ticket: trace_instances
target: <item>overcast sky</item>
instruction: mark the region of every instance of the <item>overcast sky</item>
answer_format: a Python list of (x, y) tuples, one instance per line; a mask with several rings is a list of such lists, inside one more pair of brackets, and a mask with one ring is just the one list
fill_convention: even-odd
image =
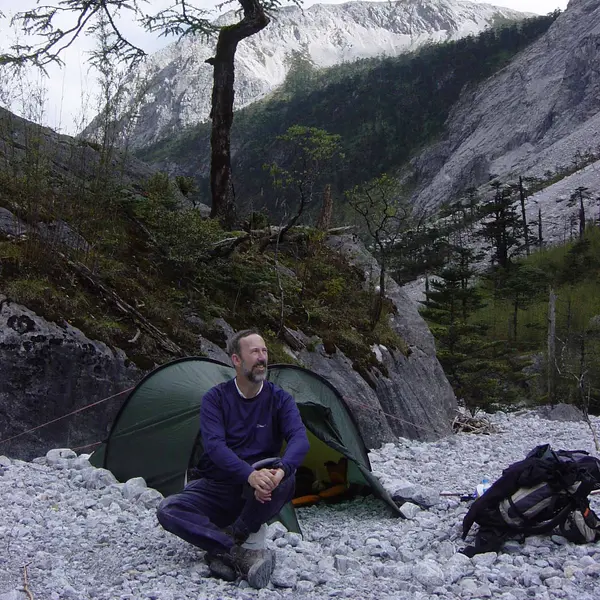
[[(96, 76), (88, 70), (85, 52), (94, 44), (89, 40), (80, 40), (62, 56), (66, 66), (61, 69), (53, 67), (49, 70), (49, 79), (33, 75), (8, 88), (0, 89), (0, 103), (33, 120), (40, 121), (65, 133), (75, 133), (89, 117), (97, 112)], [(160, 38), (143, 32), (132, 20), (122, 18), (119, 25), (125, 36), (148, 52), (152, 52), (172, 42), (174, 38)], [(569, 0), (498, 0), (485, 3), (512, 8), (521, 11), (546, 14), (557, 8), (565, 9)], [(1, 0), (0, 8), (6, 16), (28, 9), (36, 5), (36, 0)], [(5, 50), (14, 39), (15, 33), (11, 31), (6, 20), (0, 20), (0, 50)], [(195, 5), (214, 12), (214, 17), (218, 14), (214, 6), (223, 0), (198, 0)], [(24, 110), (19, 107), (16, 98), (20, 96), (29, 99), (39, 96), (43, 97), (43, 102), (29, 102), (29, 108)], [(175, 0), (149, 0), (147, 6), (157, 10), (173, 4)], [(302, 6), (307, 7), (317, 3), (315, 0), (305, 0)], [(319, 3), (326, 4), (341, 3), (347, 0), (331, 0)], [(43, 4), (55, 4), (51, 1), (44, 0)]]

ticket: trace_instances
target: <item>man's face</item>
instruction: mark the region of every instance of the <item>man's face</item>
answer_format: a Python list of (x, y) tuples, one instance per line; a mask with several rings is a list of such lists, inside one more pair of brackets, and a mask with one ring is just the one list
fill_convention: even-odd
[(256, 334), (240, 339), (240, 355), (233, 354), (233, 360), (234, 364), (239, 373), (243, 374), (251, 383), (258, 383), (265, 380), (267, 376), (268, 352), (263, 338)]

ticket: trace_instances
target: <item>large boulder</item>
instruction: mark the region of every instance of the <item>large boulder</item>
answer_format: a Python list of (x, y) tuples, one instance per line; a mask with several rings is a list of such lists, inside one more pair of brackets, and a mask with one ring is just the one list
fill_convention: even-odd
[(24, 435), (20, 435), (27, 431), (130, 388), (143, 375), (120, 350), (114, 350), (102, 343), (86, 338), (82, 332), (66, 323), (62, 325), (48, 322), (27, 308), (7, 300), (5, 296), (0, 296), (0, 440), (21, 436), (0, 446), (0, 453), (28, 460), (45, 454), (49, 448), (58, 447), (75, 448), (103, 440), (116, 414), (128, 394), (123, 393), (107, 401)]

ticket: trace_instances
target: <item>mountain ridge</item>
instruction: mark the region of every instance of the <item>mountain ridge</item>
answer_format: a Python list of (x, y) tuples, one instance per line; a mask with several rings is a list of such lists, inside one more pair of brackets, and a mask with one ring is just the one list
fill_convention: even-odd
[[(416, 49), (426, 43), (458, 39), (470, 34), (475, 34), (501, 20), (518, 20), (528, 15), (514, 10), (460, 0), (414, 0), (382, 3), (368, 2), (352, 2), (336, 5), (316, 4), (304, 10), (294, 6), (282, 8), (267, 28), (240, 43), (236, 56), (235, 108), (239, 109), (268, 94), (283, 82), (289, 69), (289, 55), (294, 52), (302, 54), (317, 67), (325, 67), (362, 58), (381, 55), (393, 56)], [(146, 146), (180, 129), (203, 121), (209, 116), (212, 84), (212, 68), (204, 62), (214, 54), (215, 41), (189, 37), (170, 45), (151, 56), (141, 68), (135, 80), (129, 83), (129, 104), (135, 101), (140, 89), (145, 90), (128, 143), (135, 148)], [(230, 11), (217, 19), (216, 24), (225, 25), (235, 21), (235, 11)]]
[(422, 180), (412, 199), (420, 206), (435, 207), (448, 198), (455, 197), (469, 187), (483, 185), (494, 176), (505, 178), (522, 176), (542, 178), (550, 171), (566, 168), (578, 155), (600, 152), (600, 77), (596, 66), (600, 60), (600, 2), (596, 0), (571, 0), (566, 11), (560, 15), (545, 34), (512, 60), (510, 64), (484, 82), (463, 92), (447, 119), (445, 137), (419, 154), (410, 165), (421, 174)]
[[(411, 168), (410, 161), (426, 148), (444, 138), (448, 116), (465, 89), (486, 80), (507, 65), (511, 58), (548, 30), (557, 15), (549, 15), (507, 24), (460, 40), (431, 45), (397, 57), (369, 58), (328, 69), (297, 71), (272, 95), (237, 112), (232, 130), (231, 151), (236, 194), (240, 211), (273, 208), (273, 195), (277, 193), (263, 165), (273, 160), (285, 167), (290, 152), (279, 138), (291, 125), (324, 128), (330, 133), (340, 135), (344, 162), (329, 179), (336, 198), (341, 199), (345, 191), (385, 172), (399, 176), (407, 172), (408, 187), (421, 183), (418, 171)], [(200, 189), (198, 200), (209, 201), (208, 182), (210, 147), (210, 123), (203, 123), (138, 151), (137, 155), (163, 171), (195, 177)]]

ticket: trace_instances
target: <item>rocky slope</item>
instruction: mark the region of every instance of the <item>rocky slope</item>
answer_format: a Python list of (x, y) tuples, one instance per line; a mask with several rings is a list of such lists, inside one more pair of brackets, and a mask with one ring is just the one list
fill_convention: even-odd
[[(477, 33), (498, 21), (523, 18), (525, 14), (513, 10), (460, 0), (412, 0), (382, 3), (366, 2), (353, 2), (337, 5), (314, 5), (304, 10), (295, 6), (284, 8), (277, 12), (270, 25), (258, 34), (241, 42), (236, 55), (235, 107), (240, 108), (266, 95), (283, 81), (290, 67), (291, 53), (298, 52), (318, 67), (326, 67), (360, 58), (381, 55), (393, 56), (416, 48), (426, 43), (450, 40)], [(212, 68), (204, 62), (214, 54), (215, 39), (186, 38), (150, 56), (131, 86), (132, 103), (142, 89), (146, 94), (140, 101), (137, 121), (133, 127), (130, 140), (133, 147), (145, 146), (185, 127), (208, 119), (212, 85)], [(217, 25), (233, 23), (236, 17), (233, 11), (218, 18)]]
[(546, 34), (524, 51), (504, 69), (484, 83), (465, 91), (447, 121), (447, 133), (441, 141), (423, 152), (412, 164), (419, 177), (420, 184), (414, 196), (415, 202), (422, 206), (435, 207), (470, 187), (485, 184), (493, 174), (506, 179), (520, 175), (542, 177), (546, 171), (569, 166), (578, 153), (598, 152), (600, 135), (600, 74), (597, 67), (600, 57), (600, 2), (596, 0), (571, 0), (566, 11), (559, 17)]
[[(139, 239), (123, 237), (135, 246), (120, 258), (134, 263), (133, 271), (113, 280), (101, 278), (106, 265), (99, 253), (94, 268), (86, 267), (85, 258), (100, 250), (96, 237), (103, 234), (96, 229), (88, 230), (87, 239), (81, 234), (87, 212), (74, 219), (70, 211), (71, 202), (82, 208), (97, 196), (85, 197), (85, 189), (95, 181), (100, 155), (94, 145), (64, 136), (0, 110), (0, 189), (0, 259), (8, 258), (0, 267), (0, 440), (5, 440), (131, 387), (159, 359), (164, 362), (185, 353), (164, 331), (170, 330), (163, 313), (169, 306), (149, 312), (151, 287), (136, 289), (128, 305), (124, 298), (135, 274), (157, 268), (140, 262), (143, 251)], [(313, 343), (285, 349), (300, 363), (329, 378), (353, 402), (367, 446), (375, 448), (399, 435), (431, 440), (447, 434), (457, 401), (436, 357), (432, 336), (412, 301), (390, 284), (390, 299), (394, 304), (393, 329), (409, 348), (407, 354), (379, 346), (372, 349), (379, 362), (366, 379), (355, 370), (353, 362), (339, 350)], [(49, 447), (68, 445), (76, 447), (102, 440), (124, 398), (124, 394), (51, 426), (18, 437), (6, 447), (12, 456), (29, 458), (44, 453)], [(223, 350), (233, 333), (226, 310), (218, 320), (188, 302), (176, 317), (187, 332), (187, 353), (228, 360)], [(135, 192), (144, 202), (145, 185), (153, 170), (140, 162), (115, 152), (110, 165), (119, 175), (105, 184), (110, 195), (124, 203)], [(341, 235), (332, 239), (337, 253), (345, 255), (347, 261), (358, 261), (366, 276), (377, 277), (377, 266), (361, 244)], [(39, 241), (42, 252), (51, 257), (44, 272), (31, 271), (23, 246), (31, 238)], [(121, 339), (109, 338), (109, 345), (94, 340), (93, 325), (104, 319), (124, 329)], [(18, 303), (7, 291), (16, 278), (30, 290), (28, 298), (37, 311)], [(123, 207), (118, 202), (94, 207), (102, 223), (115, 221)], [(148, 355), (147, 341), (156, 340), (167, 351), (154, 355), (136, 368), (130, 359)], [(119, 254), (114, 240), (109, 246), (112, 259)], [(35, 155), (40, 172), (31, 172), (31, 160)], [(88, 296), (79, 296), (80, 305), (72, 303), (84, 290)], [(62, 294), (66, 302), (52, 304)], [(33, 192), (22, 186), (23, 182), (31, 184)], [(181, 193), (174, 200), (185, 201)]]
[[(145, 374), (131, 365), (124, 352), (86, 338), (81, 331), (65, 322), (61, 325), (47, 322), (31, 311), (0, 295), (0, 362), (3, 374), (0, 387), (0, 439), (6, 439), (129, 388)], [(451, 419), (456, 408), (455, 397), (436, 357), (433, 339), (415, 304), (390, 281), (390, 297), (397, 309), (392, 325), (409, 345), (409, 356), (380, 346), (373, 348), (381, 366), (372, 370), (368, 382), (354, 370), (352, 362), (339, 349), (332, 353), (320, 344), (311, 352), (303, 344), (287, 351), (300, 363), (329, 379), (343, 394), (355, 415), (367, 446), (372, 449), (401, 435), (417, 439), (435, 439), (449, 433)], [(31, 458), (56, 445), (80, 446), (103, 440), (118, 409), (126, 398), (125, 394), (50, 427), (41, 429), (12, 441), (5, 451), (13, 456)], [(348, 239), (339, 238), (335, 246), (364, 268), (377, 268), (362, 246)], [(221, 347), (198, 335), (197, 352), (228, 363), (228, 359)], [(234, 333), (224, 320), (212, 325), (221, 329), (222, 347)], [(300, 331), (294, 335), (300, 340), (304, 337)]]
[[(10, 193), (12, 184), (23, 176), (40, 178), (49, 181), (59, 194), (82, 193), (90, 188), (96, 179), (109, 173), (112, 177), (112, 182), (120, 189), (128, 189), (131, 194), (140, 193), (155, 172), (153, 168), (126, 152), (112, 148), (104, 150), (101, 161), (100, 145), (58, 133), (51, 129), (34, 123), (0, 107), (0, 173), (5, 179), (0, 180), (0, 199), (11, 205)], [(52, 227), (73, 246), (81, 246), (84, 242), (63, 222), (46, 224)], [(31, 226), (15, 220), (10, 226), (17, 233), (25, 233)], [(175, 185), (173, 190), (181, 206), (187, 203)], [(4, 221), (9, 228), (9, 217), (0, 215), (0, 234)], [(208, 215), (209, 209), (203, 206), (199, 209)]]

